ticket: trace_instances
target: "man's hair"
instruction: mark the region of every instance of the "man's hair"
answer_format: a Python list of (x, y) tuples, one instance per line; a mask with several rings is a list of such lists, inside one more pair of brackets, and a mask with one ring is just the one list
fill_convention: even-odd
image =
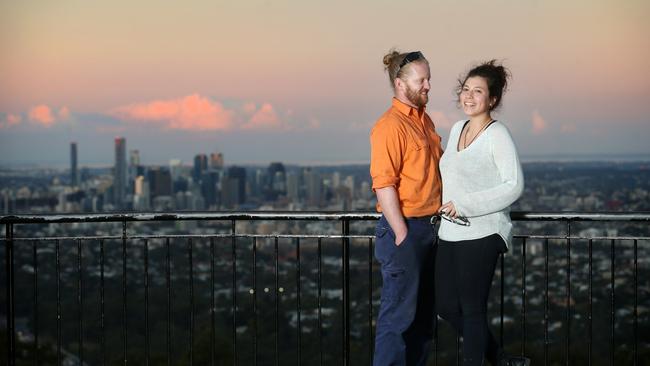
[[(395, 87), (394, 80), (408, 74), (410, 69), (410, 64), (413, 62), (423, 62), (428, 65), (427, 59), (418, 51), (401, 53), (393, 47), (383, 58), (384, 69), (388, 74), (389, 82), (393, 91)], [(407, 56), (411, 57), (417, 53), (417, 57), (412, 60), (405, 60)]]

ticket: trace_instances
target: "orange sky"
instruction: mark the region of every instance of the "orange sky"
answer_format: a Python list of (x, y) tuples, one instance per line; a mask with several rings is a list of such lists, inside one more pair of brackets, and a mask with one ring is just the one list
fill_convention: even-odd
[[(514, 76), (499, 117), (509, 125), (524, 155), (563, 153), (588, 154), (649, 153), (650, 122), (644, 112), (650, 100), (650, 22), (650, 4), (646, 1), (465, 1), (406, 1), (398, 3), (382, 0), (313, 2), (252, 0), (243, 2), (75, 1), (39, 2), (0, 1), (0, 129), (0, 163), (22, 160), (38, 161), (44, 153), (32, 147), (48, 137), (60, 145), (60, 160), (67, 161), (67, 141), (78, 140), (89, 161), (111, 161), (112, 133), (126, 135), (128, 147), (148, 152), (154, 162), (178, 157), (188, 160), (198, 151), (188, 151), (187, 143), (198, 149), (224, 151), (231, 161), (294, 160), (297, 154), (307, 160), (363, 161), (369, 159), (367, 135), (374, 120), (388, 107), (391, 92), (382, 70), (381, 57), (392, 47), (422, 50), (432, 66), (432, 89), (428, 108), (444, 138), (451, 123), (463, 117), (452, 102), (457, 76), (475, 62), (492, 58), (503, 60)], [(161, 151), (159, 141), (169, 141), (172, 145)], [(306, 148), (296, 140), (311, 141)], [(277, 149), (271, 142), (285, 145)]]

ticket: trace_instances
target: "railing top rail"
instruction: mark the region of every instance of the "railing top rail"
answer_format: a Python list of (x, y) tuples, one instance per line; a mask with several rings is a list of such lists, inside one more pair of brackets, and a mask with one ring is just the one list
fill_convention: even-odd
[[(67, 223), (100, 222), (140, 222), (194, 220), (204, 221), (213, 220), (307, 220), (319, 221), (332, 220), (377, 220), (381, 214), (374, 212), (340, 212), (330, 211), (326, 212), (304, 211), (221, 211), (219, 212), (152, 212), (130, 213), (82, 214), (44, 214), (39, 215), (25, 214), (0, 216), (0, 224)], [(650, 222), (650, 212), (596, 212), (592, 213), (578, 212), (539, 212), (515, 211), (511, 213), (511, 218), (516, 221), (625, 221)]]

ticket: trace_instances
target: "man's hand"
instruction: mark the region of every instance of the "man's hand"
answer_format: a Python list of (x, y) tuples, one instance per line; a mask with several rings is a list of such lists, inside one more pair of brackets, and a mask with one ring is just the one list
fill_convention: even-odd
[(408, 229), (407, 227), (399, 205), (399, 199), (395, 187), (391, 186), (376, 189), (377, 198), (383, 214), (385, 216), (395, 235), (395, 243), (398, 247), (404, 241), (408, 233)]
[(405, 239), (408, 233), (408, 231), (406, 231), (402, 234), (395, 233), (396, 236), (395, 243), (398, 246), (402, 244), (402, 243)]

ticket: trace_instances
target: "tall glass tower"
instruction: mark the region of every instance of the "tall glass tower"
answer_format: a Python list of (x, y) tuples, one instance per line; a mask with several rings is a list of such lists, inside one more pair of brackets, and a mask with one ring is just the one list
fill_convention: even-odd
[(124, 203), (126, 195), (127, 181), (127, 172), (126, 149), (126, 140), (122, 137), (115, 137), (115, 155), (114, 178), (113, 188), (114, 192), (114, 204), (116, 208), (120, 209), (124, 208)]
[(73, 186), (78, 186), (78, 177), (77, 150), (77, 143), (75, 142), (71, 142), (70, 147), (70, 172), (71, 176), (70, 185)]

